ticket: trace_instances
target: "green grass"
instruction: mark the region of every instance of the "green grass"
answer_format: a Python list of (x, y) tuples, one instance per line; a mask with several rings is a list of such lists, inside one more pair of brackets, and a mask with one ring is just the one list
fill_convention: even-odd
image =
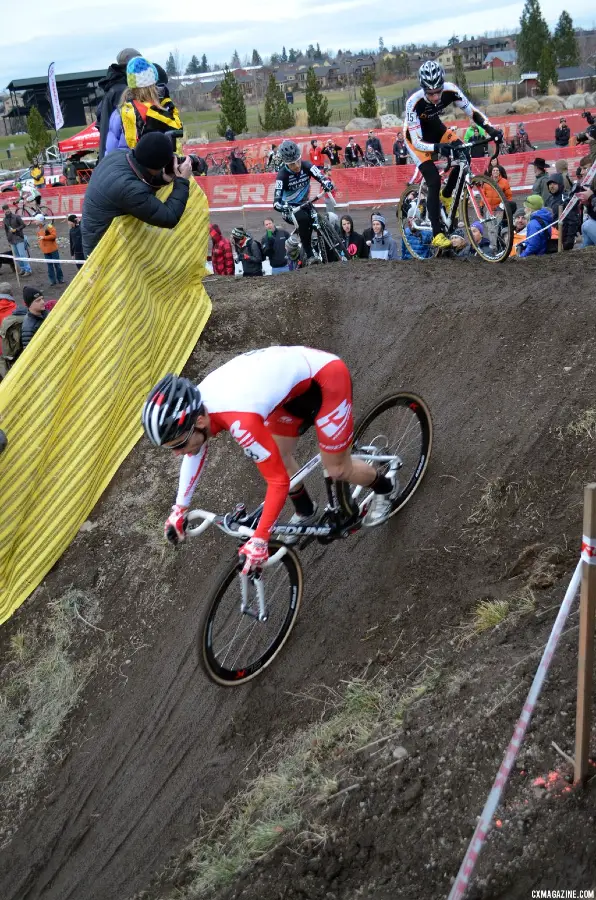
[[(9, 169), (24, 168), (30, 164), (25, 155), (24, 147), (28, 140), (28, 134), (14, 135), (0, 136), (0, 169)], [(78, 126), (61, 129), (58, 134), (61, 141), (79, 132), (85, 126)], [(6, 151), (12, 146), (13, 144), (15, 149), (11, 149), (11, 159), (8, 160)]]

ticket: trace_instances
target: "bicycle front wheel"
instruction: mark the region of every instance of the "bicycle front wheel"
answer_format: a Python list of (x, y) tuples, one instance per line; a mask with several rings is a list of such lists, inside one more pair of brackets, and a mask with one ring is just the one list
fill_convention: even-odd
[(264, 569), (261, 578), (263, 588), (266, 618), (261, 621), (257, 583), (254, 578), (249, 578), (245, 611), (241, 610), (242, 594), (240, 574), (241, 567), (237, 559), (228, 567), (210, 599), (200, 628), (200, 658), (207, 675), (219, 685), (232, 686), (249, 682), (274, 661), (287, 640), (296, 620), (303, 593), (303, 575), (299, 558), (293, 550), (279, 541), (272, 540), (269, 544), (270, 558), (282, 547), (286, 551), (277, 563)]
[[(467, 235), (478, 256), (488, 262), (503, 262), (509, 257), (513, 244), (513, 221), (510, 206), (501, 188), (486, 176), (479, 175), (471, 178), (469, 184), (465, 185), (460, 207)], [(481, 234), (477, 228), (473, 230), (474, 223), (481, 223)], [(499, 199), (495, 201), (493, 191)]]
[[(400, 464), (397, 474), (399, 487), (388, 519), (404, 507), (419, 486), (426, 472), (432, 450), (433, 428), (430, 411), (424, 400), (414, 393), (399, 392), (386, 396), (379, 401), (357, 422), (352, 450), (354, 454), (362, 453), (367, 457), (366, 461), (377, 469), (380, 474), (385, 474), (389, 467), (388, 463), (375, 463), (374, 456), (398, 456)], [(337, 489), (350, 492), (349, 501), (356, 504), (366, 509), (373, 493), (367, 488), (359, 488), (340, 482)]]

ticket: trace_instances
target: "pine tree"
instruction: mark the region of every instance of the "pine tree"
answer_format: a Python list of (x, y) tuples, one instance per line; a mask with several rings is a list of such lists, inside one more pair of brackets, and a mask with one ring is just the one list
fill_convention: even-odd
[(462, 57), (460, 53), (454, 53), (454, 80), (463, 93), (467, 96), (469, 95), (469, 90), (465, 73)]
[(519, 72), (536, 72), (543, 49), (551, 41), (548, 26), (541, 12), (539, 0), (526, 0), (520, 21), (520, 30), (516, 42), (518, 58)]
[(544, 95), (548, 94), (549, 85), (552, 83), (557, 84), (557, 79), (556, 62), (554, 46), (551, 40), (543, 48), (538, 63), (537, 70), (538, 76), (537, 85), (539, 93)]
[(370, 118), (376, 118), (377, 114), (377, 98), (372, 76), (372, 73), (369, 71), (364, 74), (360, 95), (361, 99), (359, 105), (355, 108), (354, 113), (355, 117)]
[(379, 49), (379, 54), (382, 54), (385, 50), (384, 40), (383, 37), (379, 37), (379, 44), (378, 51)]
[(318, 42), (316, 48), (313, 55), (313, 59), (319, 61), (323, 59), (323, 55)]
[(190, 75), (197, 74), (201, 72), (201, 66), (198, 59), (196, 55), (193, 55), (190, 60), (185, 70), (185, 74)]
[(31, 164), (52, 144), (52, 139), (50, 134), (47, 130), (42, 117), (37, 107), (32, 107), (27, 119), (27, 132), (29, 137), (29, 141), (24, 148), (27, 158)]
[(291, 63), (295, 63), (297, 59), (298, 55), (298, 51), (297, 51), (292, 48), (290, 48), (288, 58), (288, 62)]
[(272, 73), (269, 78), (264, 105), (264, 118), (259, 117), (260, 126), (265, 132), (281, 131), (291, 127), (295, 124), (295, 118), (286, 100), (282, 89), (278, 86), (274, 75)]
[(205, 54), (203, 54), (201, 60), (200, 71), (201, 73), (205, 73), (209, 71), (209, 66), (207, 60), (207, 58)]
[(563, 11), (560, 16), (554, 31), (554, 48), (556, 56), (556, 61), (559, 66), (577, 66), (580, 62), (580, 53), (578, 41), (575, 32), (572, 19), (568, 12)]
[(227, 68), (221, 86), (221, 94), (220, 107), (221, 111), (218, 129), (219, 134), (224, 136), (228, 124), (236, 134), (246, 131), (247, 127), (246, 107), (243, 95), (239, 84), (231, 71)]
[(254, 66), (261, 66), (262, 64), (262, 59), (260, 55), (256, 49), (253, 49), (252, 54), (252, 59), (251, 64)]
[(319, 87), (315, 73), (314, 68), (310, 66), (307, 73), (306, 90), (306, 104), (309, 126), (327, 126), (332, 112), (328, 109), (328, 99), (322, 95)]
[(308, 47), (306, 51), (306, 55), (308, 59), (314, 59), (315, 51), (314, 45), (311, 43)]
[(283, 46), (282, 49), (281, 60), (284, 64), (288, 62), (288, 55), (287, 55), (285, 46)]
[(237, 50), (235, 50), (231, 60), (231, 68), (240, 68), (241, 64), (240, 58)]
[(178, 75), (178, 73), (174, 53), (170, 52), (165, 66), (166, 72), (169, 77)]

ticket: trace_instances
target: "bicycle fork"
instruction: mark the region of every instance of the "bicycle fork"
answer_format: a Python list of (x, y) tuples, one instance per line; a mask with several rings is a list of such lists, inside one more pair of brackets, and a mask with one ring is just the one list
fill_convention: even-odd
[[(240, 573), (241, 593), (241, 613), (256, 619), (261, 622), (267, 621), (268, 617), (265, 600), (265, 592), (260, 570), (258, 570), (250, 576), (248, 574)], [(249, 593), (249, 584), (251, 577), (256, 590), (258, 606), (258, 613), (252, 610), (250, 606)]]

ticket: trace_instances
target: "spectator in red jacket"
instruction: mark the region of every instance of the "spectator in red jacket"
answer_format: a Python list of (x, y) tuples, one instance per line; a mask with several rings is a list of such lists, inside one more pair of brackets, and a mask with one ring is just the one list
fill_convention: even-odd
[(311, 142), (311, 149), (309, 153), (310, 162), (314, 165), (323, 170), (324, 162), (324, 158), (322, 150), (319, 146), (317, 140), (313, 139)]
[(218, 225), (212, 224), (210, 228), (210, 236), (212, 240), (212, 251), (211, 258), (214, 275), (226, 275), (230, 276), (235, 274), (235, 267), (232, 249), (230, 241), (224, 238)]

